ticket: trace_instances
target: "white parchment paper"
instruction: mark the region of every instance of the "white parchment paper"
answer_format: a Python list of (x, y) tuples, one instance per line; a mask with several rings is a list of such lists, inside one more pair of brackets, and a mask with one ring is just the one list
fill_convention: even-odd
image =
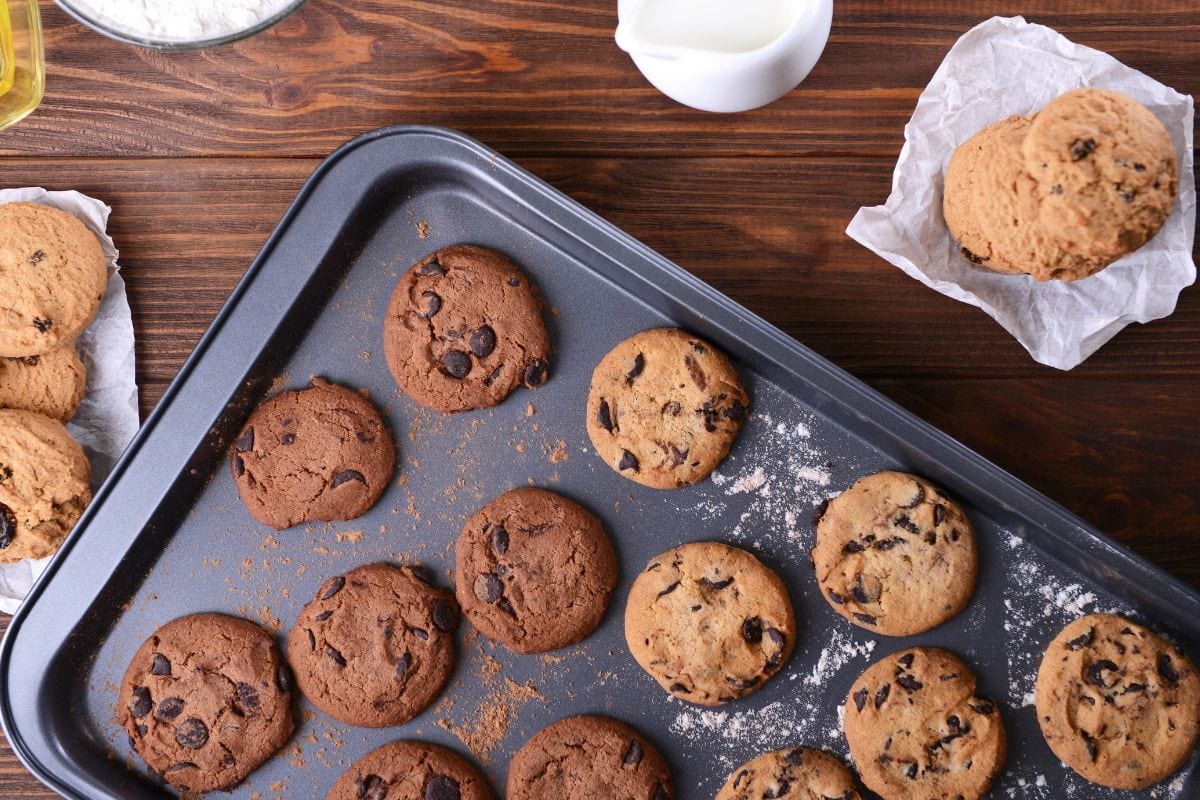
[[(892, 192), (885, 205), (861, 208), (848, 227), (847, 234), (922, 283), (950, 297), (981, 308), (1011, 333), (1037, 361), (1066, 371), (1078, 365), (1131, 322), (1148, 322), (1173, 313), (1179, 293), (1197, 279), (1192, 254), (1195, 233), (1196, 195), (1193, 167), (1193, 100), (1096, 50), (1075, 44), (1048, 27), (1027, 23), (1024, 19), (995, 17), (972, 29), (957, 41), (921, 96), (905, 132), (906, 141), (895, 168)], [(952, 152), (984, 126), (1013, 114), (1031, 114), (1062, 93), (1085, 86), (1121, 90), (1143, 103), (1162, 121), (1173, 138), (1179, 158), (1179, 200), (1165, 226), (1151, 242), (1096, 275), (1080, 281), (1039, 283), (1028, 276), (1004, 275), (970, 264), (950, 234), (942, 213), (943, 175)]]
[[(133, 325), (124, 282), (119, 273), (117, 249), (105, 230), (111, 209), (103, 202), (74, 191), (47, 191), (40, 188), (0, 189), (0, 204), (22, 201), (54, 206), (76, 216), (99, 237), (108, 269), (109, 282), (96, 319), (77, 341), (77, 350), (88, 371), (85, 398), (67, 429), (83, 447), (91, 463), (93, 491), (105, 479), (139, 427)], [(0, 565), (0, 611), (11, 614), (17, 609), (51, 558)]]

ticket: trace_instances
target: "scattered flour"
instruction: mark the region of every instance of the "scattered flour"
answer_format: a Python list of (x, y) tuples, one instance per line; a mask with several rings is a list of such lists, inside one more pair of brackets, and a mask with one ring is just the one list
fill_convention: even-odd
[[(860, 643), (853, 641), (845, 630), (835, 627), (830, 641), (820, 654), (818, 660), (808, 675), (803, 676), (803, 684), (807, 686), (819, 687), (824, 685), (850, 661), (859, 658), (867, 659), (875, 649), (877, 643), (874, 639)], [(799, 676), (794, 675), (793, 679)]]

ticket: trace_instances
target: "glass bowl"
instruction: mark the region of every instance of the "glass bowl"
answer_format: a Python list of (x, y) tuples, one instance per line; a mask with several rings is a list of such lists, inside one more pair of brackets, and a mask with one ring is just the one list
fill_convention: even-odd
[(146, 36), (137, 31), (118, 27), (114, 22), (98, 16), (86, 0), (54, 0), (57, 4), (72, 17), (96, 31), (114, 40), (155, 50), (196, 50), (230, 44), (253, 36), (273, 26), (289, 16), (302, 6), (306, 0), (293, 0), (278, 12), (245, 29), (220, 36), (197, 40), (157, 39)]

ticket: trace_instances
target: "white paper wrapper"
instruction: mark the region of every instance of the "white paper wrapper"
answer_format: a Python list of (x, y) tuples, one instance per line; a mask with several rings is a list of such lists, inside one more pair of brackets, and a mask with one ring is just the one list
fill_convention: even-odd
[[(100, 239), (108, 268), (109, 282), (96, 319), (77, 341), (77, 350), (88, 371), (85, 397), (78, 412), (68, 426), (70, 433), (83, 447), (91, 463), (93, 491), (105, 479), (139, 427), (133, 325), (124, 282), (118, 272), (118, 251), (105, 229), (111, 208), (100, 201), (74, 191), (47, 191), (40, 188), (0, 189), (0, 204), (21, 201), (50, 205), (71, 213), (91, 229)], [(0, 565), (0, 611), (11, 614), (17, 609), (51, 559), (47, 558)]]
[[(1195, 233), (1196, 197), (1193, 169), (1193, 100), (1102, 53), (1073, 43), (1051, 29), (1015, 18), (994, 17), (969, 31), (955, 44), (921, 96), (905, 132), (905, 142), (894, 173), (893, 190), (885, 205), (860, 209), (846, 233), (922, 283), (950, 297), (981, 308), (1011, 333), (1038, 362), (1065, 370), (1077, 366), (1129, 323), (1155, 320), (1173, 313), (1179, 293), (1197, 279), (1192, 254)], [(1140, 101), (1159, 117), (1173, 138), (1179, 158), (1179, 202), (1161, 231), (1150, 243), (1099, 273), (1082, 281), (1038, 283), (1029, 276), (1002, 275), (969, 263), (946, 227), (942, 211), (943, 175), (953, 151), (984, 126), (1013, 114), (1031, 114), (1065, 91), (1086, 86), (1119, 90)]]

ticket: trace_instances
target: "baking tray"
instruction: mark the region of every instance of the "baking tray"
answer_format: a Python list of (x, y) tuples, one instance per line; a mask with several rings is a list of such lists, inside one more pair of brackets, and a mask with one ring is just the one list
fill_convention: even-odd
[[(1196, 758), (1171, 783), (1140, 793), (1091, 788), (1055, 760), (1038, 732), (1030, 697), (1042, 648), (1069, 619), (1088, 610), (1118, 609), (1167, 634), (1195, 657), (1200, 645), (1200, 597), (1017, 480), (904, 411), (763, 321), (479, 143), (442, 128), (397, 127), (370, 133), (343, 146), (314, 173), (10, 627), (0, 654), (3, 725), (19, 758), (45, 783), (70, 798), (155, 798), (170, 794), (147, 778), (115, 722), (115, 689), (134, 650), (157, 626), (184, 613), (217, 610), (255, 618), (284, 634), (324, 578), (376, 559), (419, 560), (449, 578), (453, 542), (467, 516), (496, 494), (527, 482), (546, 486), (581, 501), (605, 521), (623, 565), (619, 587), (603, 627), (583, 644), (543, 657), (513, 656), (462, 629), (459, 667), (441, 703), (405, 726), (374, 731), (337, 724), (303, 704), (298, 733), (288, 748), (230, 794), (236, 798), (321, 798), (346, 766), (384, 741), (410, 736), (473, 751), (501, 791), (510, 755), (538, 729), (570, 713), (609, 713), (638, 727), (662, 750), (672, 766), (679, 800), (709, 800), (735, 764), (768, 749), (803, 743), (846, 756), (837, 710), (854, 678), (874, 659), (908, 644), (948, 646), (976, 669), (982, 693), (1001, 701), (1011, 744), (1007, 768), (991, 793), (999, 798), (1197, 797)], [(552, 379), (542, 389), (518, 391), (497, 409), (447, 416), (420, 409), (397, 390), (381, 355), (382, 314), (399, 275), (422, 254), (457, 241), (492, 247), (508, 254), (534, 276), (553, 311), (547, 317), (556, 349)], [(906, 639), (878, 638), (843, 621), (820, 598), (808, 560), (814, 507), (864, 473), (896, 467), (926, 475), (960, 499), (978, 529), (982, 569), (976, 596), (963, 615), (929, 633)], [(787, 668), (754, 696), (722, 708), (703, 710), (668, 698), (629, 656), (622, 634), (623, 602), (635, 574), (656, 552), (703, 537), (748, 547), (783, 575), (799, 617), (799, 641)], [(679, 324), (717, 344), (733, 357), (754, 400), (753, 416), (712, 480), (677, 491), (647, 490), (617, 475), (590, 452), (583, 413), (591, 369), (612, 346), (637, 330)], [(226, 448), (254, 404), (276, 389), (303, 384), (314, 374), (366, 389), (384, 407), (401, 447), (400, 478), (371, 513), (356, 521), (272, 533), (251, 519), (239, 501), (226, 465)]]

